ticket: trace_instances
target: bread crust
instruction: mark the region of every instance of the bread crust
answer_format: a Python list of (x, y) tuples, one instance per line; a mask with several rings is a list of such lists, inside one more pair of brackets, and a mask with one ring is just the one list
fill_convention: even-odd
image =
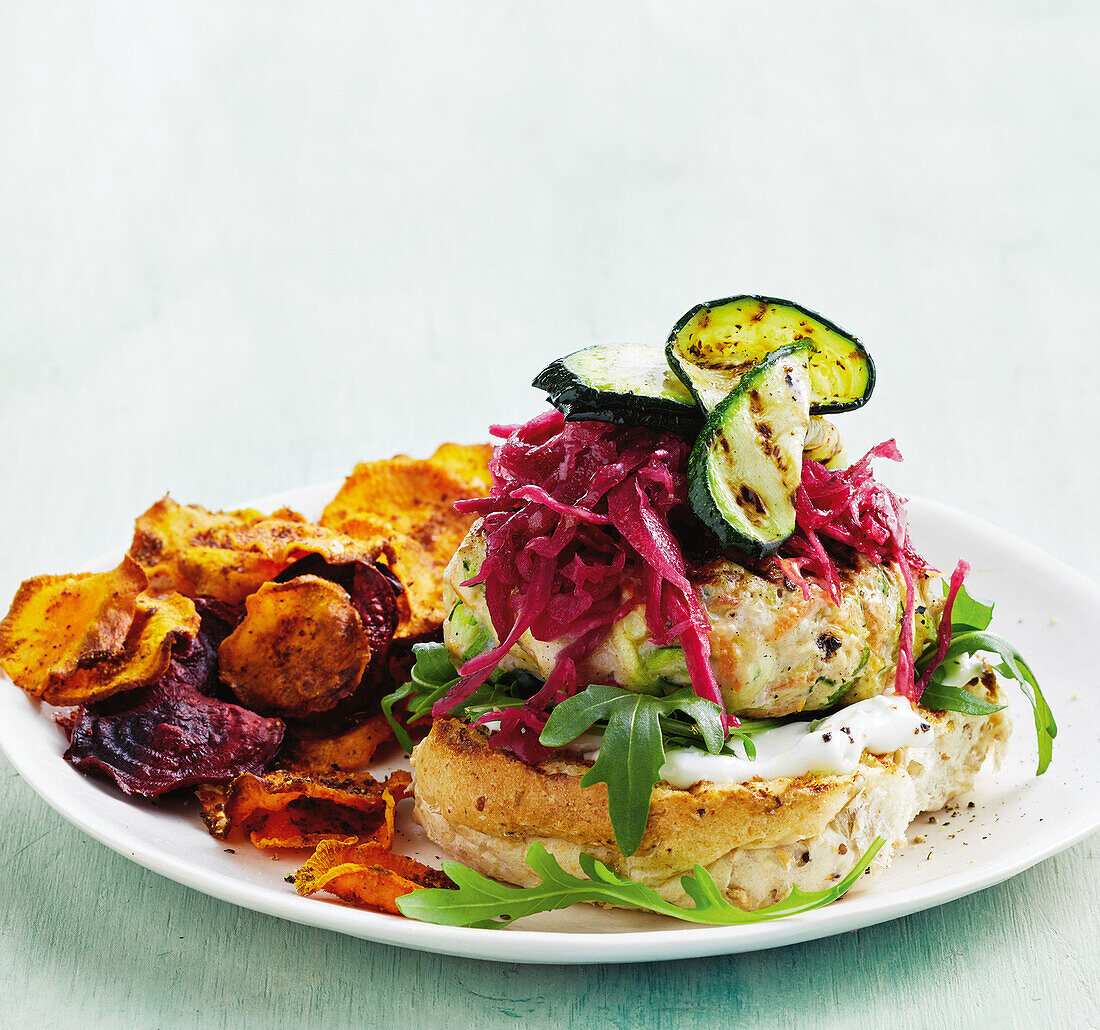
[[(937, 731), (934, 744), (881, 756), (865, 754), (854, 773), (775, 778), (739, 784), (697, 783), (684, 791), (659, 782), (654, 789), (645, 835), (636, 854), (624, 857), (614, 843), (604, 784), (582, 789), (579, 782), (591, 764), (576, 756), (529, 765), (506, 751), (488, 746), (486, 732), (451, 719), (437, 720), (411, 757), (415, 773), (415, 816), (430, 838), (462, 861), (487, 875), (526, 886), (538, 882), (524, 860), (530, 844), (541, 841), (567, 870), (580, 876), (579, 853), (591, 854), (621, 874), (645, 883), (672, 902), (686, 901), (679, 879), (697, 864), (706, 867), (730, 899), (748, 909), (781, 901), (794, 883), (806, 891), (829, 886), (850, 870), (877, 835), (888, 841), (871, 866), (879, 872), (905, 842), (907, 825), (919, 812), (938, 809), (956, 795), (969, 790), (985, 759), (1001, 750), (1011, 729), (1007, 711), (979, 717), (920, 710)], [(999, 700), (999, 688), (991, 672), (969, 688), (990, 700)]]

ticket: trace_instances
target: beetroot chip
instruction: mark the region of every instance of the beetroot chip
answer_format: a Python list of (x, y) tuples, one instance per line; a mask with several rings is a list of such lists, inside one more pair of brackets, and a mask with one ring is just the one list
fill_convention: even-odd
[(398, 626), (399, 614), (394, 591), (388, 579), (375, 564), (356, 562), (350, 592), (351, 600), (360, 615), (370, 641), (372, 655), (385, 656)]
[(197, 597), (194, 602), (200, 617), (200, 628), (198, 634), (186, 641), (184, 648), (173, 655), (172, 663), (164, 678), (191, 684), (200, 693), (213, 696), (218, 690), (218, 650), (222, 642), (234, 629), (243, 615), (243, 609), (212, 598)]
[(188, 640), (182, 650), (174, 651), (169, 668), (162, 679), (191, 685), (199, 693), (212, 694), (217, 683), (218, 675), (218, 653), (217, 646), (201, 628), (195, 637)]
[(271, 760), (283, 739), (285, 728), (282, 720), (262, 717), (239, 706), (204, 696), (186, 677), (186, 670), (174, 660), (166, 674), (137, 706), (110, 715), (85, 706), (79, 710), (65, 758), (82, 770), (99, 770), (109, 775), (124, 794), (155, 797), (176, 788), (201, 783), (226, 783), (242, 773), (262, 771)]
[(395, 572), (383, 563), (374, 563), (374, 566), (390, 585), (392, 588), (395, 598), (400, 598), (402, 595), (407, 593), (405, 586)]
[(201, 620), (201, 628), (212, 640), (216, 649), (225, 637), (231, 634), (245, 614), (243, 605), (233, 605), (213, 597), (200, 596), (193, 599)]

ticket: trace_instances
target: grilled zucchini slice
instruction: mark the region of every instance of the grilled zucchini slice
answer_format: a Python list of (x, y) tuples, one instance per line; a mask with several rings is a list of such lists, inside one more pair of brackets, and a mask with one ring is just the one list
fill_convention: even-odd
[(672, 330), (665, 349), (668, 363), (706, 411), (711, 411), (737, 384), (746, 371), (771, 352), (801, 340), (809, 343), (810, 411), (815, 415), (856, 409), (868, 401), (875, 383), (875, 370), (871, 358), (856, 338), (830, 321), (789, 301), (769, 297), (745, 295), (699, 304), (680, 319)]
[(691, 393), (670, 369), (661, 348), (638, 344), (595, 345), (554, 361), (535, 378), (532, 385), (547, 392), (551, 403), (571, 421), (587, 420), (648, 426), (663, 430), (693, 435), (701, 428), (704, 418)]
[(763, 558), (775, 551), (795, 530), (795, 499), (801, 480), (802, 455), (809, 423), (810, 377), (807, 360), (812, 352), (808, 343), (803, 342), (776, 350), (744, 374), (736, 388), (713, 409), (690, 454), (688, 474), (689, 498), (695, 513), (725, 547), (735, 547), (754, 558)]

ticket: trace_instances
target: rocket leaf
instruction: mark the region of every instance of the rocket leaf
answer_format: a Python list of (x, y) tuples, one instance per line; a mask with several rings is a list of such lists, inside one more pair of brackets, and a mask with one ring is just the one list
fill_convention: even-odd
[(502, 885), (454, 861), (444, 861), (443, 870), (457, 886), (457, 890), (435, 888), (418, 890), (398, 898), (397, 905), (405, 916), (441, 925), (486, 928), (503, 927), (518, 918), (563, 908), (579, 902), (594, 902), (642, 909), (691, 922), (718, 925), (751, 924), (802, 913), (828, 904), (842, 896), (854, 884), (886, 841), (878, 836), (848, 874), (830, 888), (817, 891), (803, 891), (793, 885), (790, 895), (781, 902), (753, 911), (745, 911), (727, 900), (704, 867), (695, 864), (694, 873), (680, 880), (694, 907), (680, 907), (662, 899), (651, 887), (620, 877), (595, 858), (582, 853), (579, 860), (586, 880), (567, 873), (539, 842), (531, 845), (525, 860), (541, 881), (537, 886), (523, 888)]
[(653, 786), (658, 782), (665, 755), (661, 719), (680, 711), (694, 721), (709, 753), (719, 753), (725, 741), (721, 708), (713, 702), (700, 698), (687, 688), (663, 697), (656, 697), (597, 683), (556, 705), (539, 737), (542, 744), (556, 748), (576, 739), (598, 722), (607, 722), (596, 760), (581, 781), (582, 788), (604, 782), (607, 788), (609, 813), (617, 845), (624, 856), (636, 853), (645, 831)]

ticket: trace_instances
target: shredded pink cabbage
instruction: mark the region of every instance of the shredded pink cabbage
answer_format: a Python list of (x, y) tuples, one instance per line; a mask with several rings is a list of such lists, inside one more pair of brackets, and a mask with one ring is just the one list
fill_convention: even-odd
[(489, 463), (494, 483), (489, 497), (457, 502), (458, 510), (483, 516), (487, 547), (485, 560), (471, 584), (484, 583), (488, 608), (499, 645), (463, 664), (458, 684), (432, 709), (437, 718), (464, 700), (484, 682), (515, 643), (528, 630), (541, 642), (569, 638), (544, 686), (522, 707), (489, 714), (481, 722), (501, 721), (490, 742), (513, 749), (521, 758), (546, 752), (537, 742), (548, 708), (578, 691), (577, 666), (601, 644), (615, 623), (642, 600), (653, 641), (661, 645), (676, 640), (684, 650), (694, 690), (701, 697), (723, 704), (709, 661), (708, 618), (689, 581), (684, 557), (668, 523), (670, 511), (687, 504), (686, 473), (689, 444), (679, 437), (645, 428), (593, 422), (568, 422), (553, 409), (520, 426), (492, 428), (502, 440)]
[(937, 668), (941, 665), (952, 640), (952, 610), (957, 594), (970, 570), (969, 562), (960, 559), (952, 574), (939, 625), (937, 649), (930, 664), (915, 685), (915, 700), (919, 700)]
[(900, 632), (895, 684), (896, 692), (916, 702), (950, 642), (950, 606), (969, 567), (962, 561), (953, 576), (940, 630), (940, 655), (918, 684), (914, 681), (913, 624), (915, 597), (913, 573), (932, 569), (911, 545), (904, 501), (873, 477), (871, 461), (879, 457), (901, 462), (902, 457), (893, 439), (872, 448), (857, 464), (834, 472), (812, 459), (803, 459), (802, 482), (796, 497), (796, 531), (782, 546), (776, 562), (781, 571), (809, 597), (809, 587), (804, 574), (809, 573), (823, 581), (835, 605), (842, 603), (838, 570), (822, 539), (826, 538), (851, 547), (877, 564), (890, 559), (898, 563), (906, 589), (906, 601)]
[(489, 741), (493, 746), (508, 748), (524, 761), (533, 764), (548, 756), (553, 750), (537, 741), (546, 722), (546, 714), (532, 711), (525, 707), (507, 707), (484, 715), (475, 721), (474, 725), (498, 724), (499, 728), (490, 733)]

